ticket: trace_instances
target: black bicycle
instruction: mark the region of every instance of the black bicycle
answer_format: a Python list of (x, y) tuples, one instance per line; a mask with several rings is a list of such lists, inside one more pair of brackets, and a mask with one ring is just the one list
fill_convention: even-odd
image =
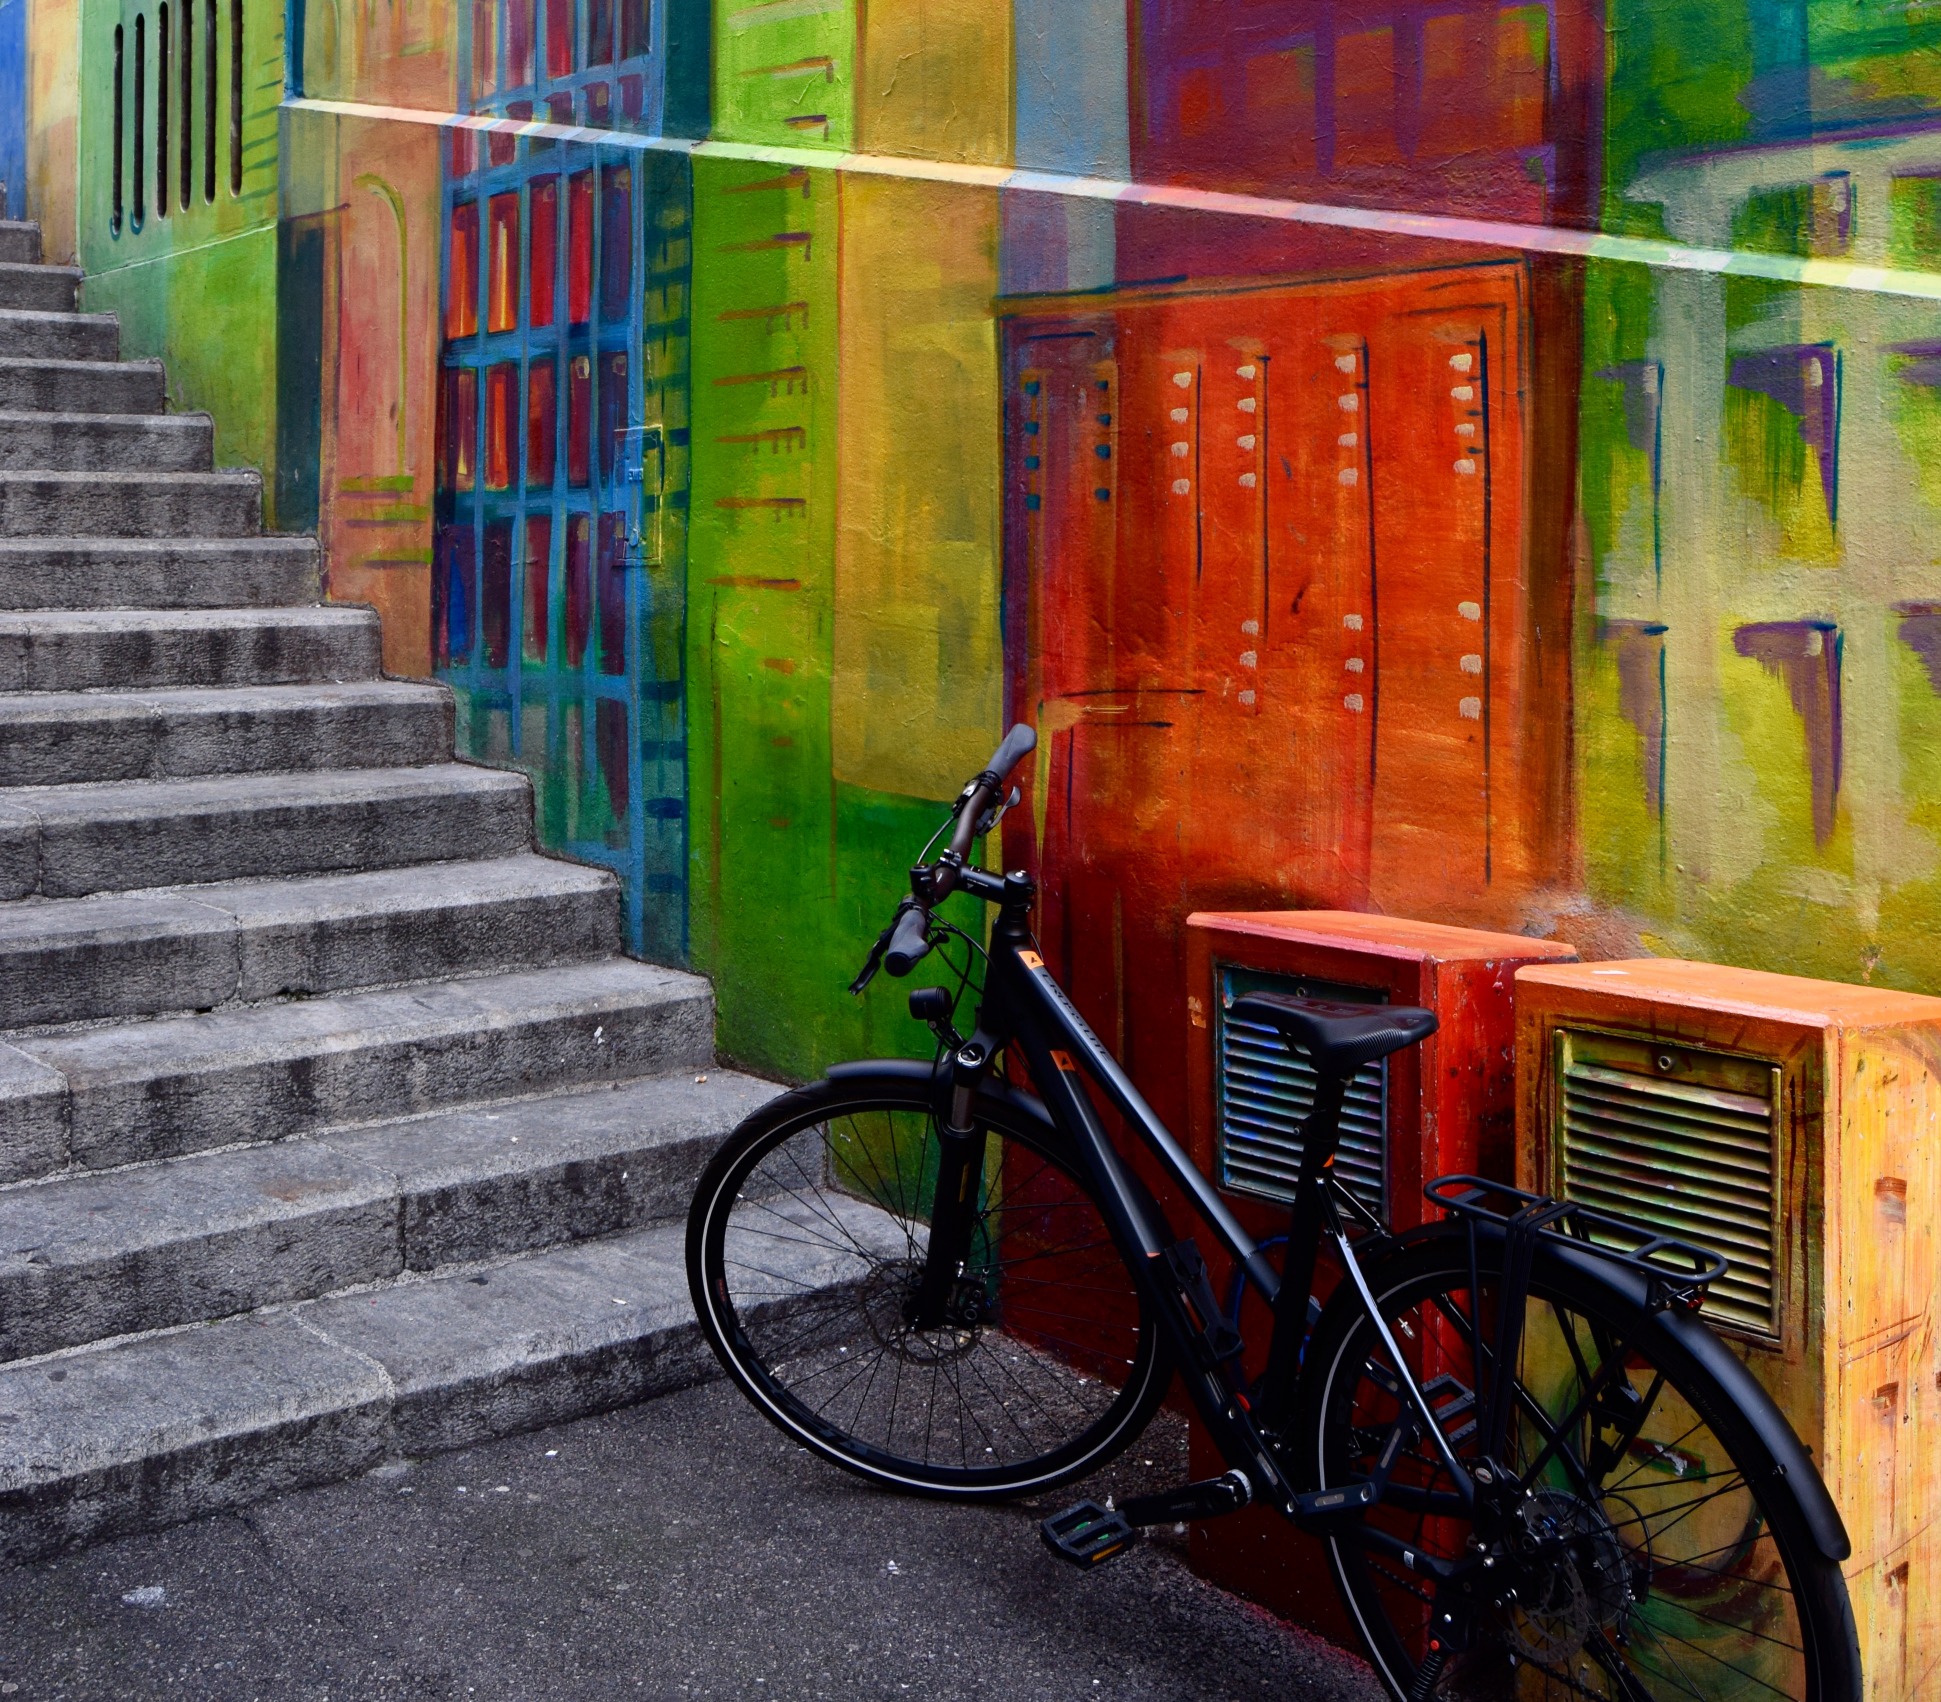
[[(1854, 1623), (1839, 1563), (1850, 1550), (1837, 1509), (1787, 1421), (1699, 1314), (1724, 1260), (1596, 1211), (1466, 1176), (1430, 1184), (1440, 1222), (1396, 1236), (1331, 1175), (1346, 1085), (1358, 1066), (1419, 1041), (1436, 1026), (1430, 1012), (1253, 993), (1232, 1008), (1305, 1050), (1315, 1076), (1291, 1221), (1278, 1264), (1250, 1239), (1089, 1028), (1033, 949), (1031, 879), (977, 869), (967, 855), (1009, 805), (1004, 783), (1036, 738), (1019, 725), (955, 804), (947, 849), (912, 869), (911, 890), (851, 990), (938, 951), (955, 984), (913, 992), (910, 1009), (938, 1034), (937, 1060), (853, 1062), (764, 1106), (731, 1135), (704, 1173), (690, 1213), (687, 1262), (698, 1318), (732, 1378), (774, 1423), (824, 1458), (886, 1486), (965, 1501), (1034, 1493), (1095, 1471), (1138, 1437), (1176, 1374), (1230, 1467), (1222, 1476), (1110, 1508), (1084, 1501), (1043, 1522), (1044, 1539), (1066, 1560), (1093, 1566), (1124, 1550), (1139, 1528), (1264, 1504), (1325, 1539), (1338, 1587), (1379, 1674), (1395, 1697), (1787, 1698), (1847, 1702), (1862, 1690)], [(1237, 1307), (1222, 1306), (1196, 1241), (1180, 1236), (1108, 1135), (1087, 1079), (1272, 1312), (1264, 1374), (1247, 1376)], [(953, 892), (999, 907), (988, 945), (936, 914)], [(1325, 1305), (1312, 1297), (1323, 1251), (1340, 1270)], [(954, 1024), (981, 966), (973, 1034)], [(1036, 1095), (1006, 1080), (1021, 1059)]]

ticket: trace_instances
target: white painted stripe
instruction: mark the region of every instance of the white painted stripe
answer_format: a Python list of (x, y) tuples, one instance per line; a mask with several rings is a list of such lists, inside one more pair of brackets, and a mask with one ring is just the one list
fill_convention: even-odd
[(1754, 277), (1779, 282), (1927, 300), (1941, 300), (1941, 272), (1721, 249), (1535, 224), (1327, 204), (947, 161), (846, 152), (835, 149), (704, 141), (356, 102), (303, 98), (283, 102), (285, 110), (535, 137), (621, 149), (680, 153), (694, 156), (1025, 191), (1412, 238), (1501, 250), (1570, 256), (1706, 274)]

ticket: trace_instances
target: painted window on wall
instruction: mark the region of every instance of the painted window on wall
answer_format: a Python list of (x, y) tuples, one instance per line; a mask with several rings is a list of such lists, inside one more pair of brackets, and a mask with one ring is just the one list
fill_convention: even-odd
[[(615, 870), (624, 884), (629, 948), (650, 957), (679, 958), (686, 952), (686, 748), (683, 705), (688, 167), (683, 159), (631, 149), (454, 129), (446, 153), (440, 478), (433, 606), (435, 665), (461, 693), (464, 741), (479, 759), (518, 764), (533, 775), (542, 843)], [(615, 105), (638, 117), (649, 77), (644, 13), (594, 0), (480, 0), (464, 14), (472, 36), (464, 56), (476, 109), (497, 115), (604, 123)]]

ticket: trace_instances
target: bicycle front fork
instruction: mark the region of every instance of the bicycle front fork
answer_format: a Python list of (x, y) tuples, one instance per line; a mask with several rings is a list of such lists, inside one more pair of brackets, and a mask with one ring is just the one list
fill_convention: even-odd
[(952, 1059), (952, 1084), (948, 1114), (940, 1121), (940, 1155), (923, 1272), (905, 1307), (905, 1321), (916, 1330), (981, 1323), (986, 1300), (981, 1285), (966, 1285), (963, 1275), (979, 1219), (986, 1141), (974, 1115), (975, 1100), (991, 1067), (995, 1048), (981, 1030), (957, 1050)]

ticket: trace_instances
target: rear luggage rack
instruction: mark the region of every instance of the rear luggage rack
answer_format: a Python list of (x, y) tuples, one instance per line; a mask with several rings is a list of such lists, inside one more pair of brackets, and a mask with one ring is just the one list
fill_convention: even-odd
[(1447, 1213), (1510, 1231), (1520, 1218), (1540, 1235), (1554, 1235), (1623, 1267), (1644, 1278), (1650, 1286), (1650, 1304), (1655, 1308), (1674, 1305), (1692, 1311), (1702, 1305), (1707, 1288), (1726, 1274), (1729, 1262), (1717, 1253), (1662, 1234), (1605, 1211), (1532, 1193), (1474, 1175), (1458, 1174), (1434, 1179), (1423, 1188), (1427, 1200)]

